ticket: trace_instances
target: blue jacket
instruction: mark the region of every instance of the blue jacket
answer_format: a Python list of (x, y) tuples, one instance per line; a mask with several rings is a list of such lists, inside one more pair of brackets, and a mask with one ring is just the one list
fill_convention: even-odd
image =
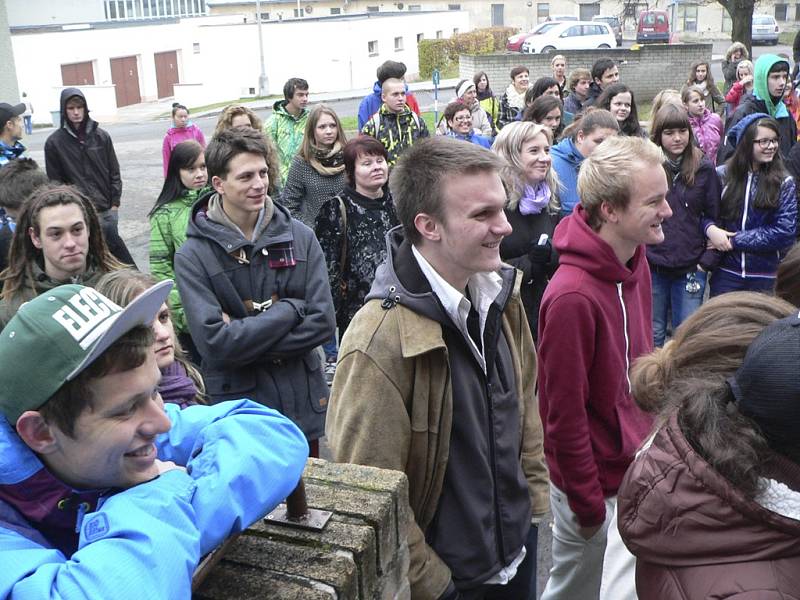
[(486, 136), (478, 135), (472, 132), (466, 135), (460, 135), (450, 130), (446, 135), (450, 137), (478, 145), (485, 148), (490, 149), (492, 144), (492, 140)]
[(559, 191), (559, 197), (562, 205), (561, 214), (565, 216), (572, 213), (575, 205), (580, 202), (577, 190), (577, 180), (579, 169), (584, 157), (576, 147), (571, 139), (567, 137), (551, 148), (552, 167), (558, 176), (561, 187)]
[[(735, 221), (722, 221), (720, 226), (727, 231), (738, 232), (731, 239), (733, 250), (725, 253), (719, 266), (723, 270), (741, 277), (775, 277), (778, 265), (785, 252), (795, 241), (797, 222), (797, 203), (794, 180), (788, 175), (780, 188), (779, 206), (774, 210), (755, 209), (751, 204), (756, 195), (759, 177), (758, 173), (749, 172), (748, 177), (749, 195), (745, 198), (740, 218)], [(724, 195), (726, 165), (716, 168), (723, 187), (721, 195)]]
[[(173, 427), (155, 440), (159, 459), (185, 466), (186, 470), (171, 470), (153, 480), (122, 491), (76, 492), (53, 477), (4, 418), (0, 419), (0, 598), (82, 600), (87, 598), (154, 599), (190, 598), (191, 578), (200, 558), (234, 533), (242, 530), (275, 506), (294, 489), (304, 467), (308, 449), (304, 436), (291, 422), (279, 413), (245, 399), (211, 406), (195, 406), (182, 410), (173, 404), (164, 405)], [(76, 537), (75, 552), (63, 552), (44, 523), (70, 513), (78, 521), (62, 531)], [(86, 512), (74, 508), (72, 499), (89, 500), (94, 494), (97, 504)]]
[(14, 160), (18, 158), (25, 152), (26, 148), (20, 141), (16, 141), (13, 146), (9, 146), (2, 141), (0, 141), (0, 167), (4, 166), (12, 160)]

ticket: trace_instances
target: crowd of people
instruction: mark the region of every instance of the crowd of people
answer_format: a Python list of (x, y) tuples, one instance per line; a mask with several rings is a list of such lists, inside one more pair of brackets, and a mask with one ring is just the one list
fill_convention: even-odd
[(270, 510), (296, 486), (308, 456), (318, 457), (325, 436), (334, 460), (405, 471), (409, 481), (409, 580), (414, 600), (536, 599), (537, 527), (550, 510), (553, 520), (552, 566), (543, 599), (727, 597), (750, 593), (789, 594), (800, 590), (800, 453), (794, 430), (800, 423), (800, 391), (795, 375), (800, 337), (800, 247), (797, 233), (800, 111), (790, 58), (766, 53), (753, 62), (738, 42), (725, 54), (723, 90), (713, 80), (709, 61), (693, 61), (682, 89), (660, 91), (647, 121), (640, 118), (634, 84), (610, 57), (570, 70), (564, 55), (553, 56), (552, 72), (533, 79), (527, 66), (514, 67), (503, 93), (496, 95), (485, 72), (459, 82), (441, 120), (431, 128), (405, 81), (405, 64), (387, 60), (358, 110), (359, 133), (348, 140), (338, 114), (325, 103), (309, 107), (309, 82), (291, 77), (266, 123), (243, 104), (225, 107), (209, 140), (177, 101), (162, 146), (164, 182), (150, 212), (149, 274), (139, 272), (117, 229), (122, 180), (111, 136), (93, 120), (81, 89), (63, 89), (60, 122), (45, 144), (45, 170), (23, 154), (24, 105), (0, 104), (0, 411), (0, 557), (0, 597), (189, 597), (192, 572), (202, 556)]

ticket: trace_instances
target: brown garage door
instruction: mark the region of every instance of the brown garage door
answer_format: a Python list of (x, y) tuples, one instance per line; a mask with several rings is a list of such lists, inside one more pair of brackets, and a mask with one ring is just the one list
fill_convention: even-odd
[(177, 61), (177, 51), (169, 51), (154, 54), (154, 58), (157, 81), (157, 88), (158, 98), (162, 98), (174, 96), (174, 84), (179, 83), (179, 77)]
[(61, 65), (62, 85), (69, 86), (94, 85), (94, 78), (92, 62), (84, 62), (80, 63), (67, 64)]
[(110, 59), (112, 79), (112, 83), (116, 85), (116, 98), (118, 107), (139, 103), (141, 102), (137, 61), (136, 56), (130, 56), (126, 57)]

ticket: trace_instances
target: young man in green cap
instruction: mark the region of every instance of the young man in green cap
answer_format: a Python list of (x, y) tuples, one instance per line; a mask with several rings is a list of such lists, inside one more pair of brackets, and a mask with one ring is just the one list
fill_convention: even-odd
[(176, 405), (164, 405), (158, 393), (160, 374), (154, 353), (152, 324), (173, 283), (165, 280), (145, 292), (123, 309), (91, 288), (78, 285), (58, 286), (23, 305), (0, 335), (0, 565), (0, 598), (190, 598), (192, 574), (202, 556), (270, 510), (295, 487), (306, 461), (307, 443), (295, 425), (274, 411), (246, 400), (181, 409)]
[[(788, 80), (790, 67), (788, 60), (773, 54), (764, 54), (759, 57), (754, 66), (753, 89), (752, 93), (743, 97), (737, 109), (726, 123), (726, 134), (745, 116), (756, 113), (766, 113), (777, 120), (779, 127), (779, 150), (782, 158), (786, 161), (797, 139), (797, 126), (783, 99)], [(718, 151), (717, 164), (722, 164), (732, 155), (736, 145), (726, 138), (726, 144)]]

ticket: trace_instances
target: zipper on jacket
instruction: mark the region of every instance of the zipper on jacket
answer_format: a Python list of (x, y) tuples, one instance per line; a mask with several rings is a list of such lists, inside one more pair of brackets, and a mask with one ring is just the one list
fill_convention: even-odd
[(616, 284), (623, 317), (623, 330), (625, 345), (625, 372), (629, 395), (632, 391), (632, 386), (630, 378), (630, 360), (629, 356), (630, 350), (630, 343), (627, 329), (628, 325), (627, 313), (623, 295), (623, 286), (622, 282), (617, 282)]
[(499, 503), (498, 499), (499, 493), (497, 481), (496, 456), (496, 446), (493, 425), (493, 400), (492, 385), (488, 380), (488, 373), (485, 377), (485, 387), (487, 396), (488, 428), (491, 462), (493, 481), (493, 500), (496, 532), (495, 537), (497, 545), (498, 556), (504, 568), (508, 566), (503, 547), (504, 549)]
[[(752, 172), (749, 172), (747, 182), (744, 203), (742, 219), (740, 227), (741, 232), (745, 230), (746, 223), (749, 209), (749, 198), (751, 190), (752, 176)], [(742, 277), (746, 277), (745, 252), (740, 250), (740, 257)]]

